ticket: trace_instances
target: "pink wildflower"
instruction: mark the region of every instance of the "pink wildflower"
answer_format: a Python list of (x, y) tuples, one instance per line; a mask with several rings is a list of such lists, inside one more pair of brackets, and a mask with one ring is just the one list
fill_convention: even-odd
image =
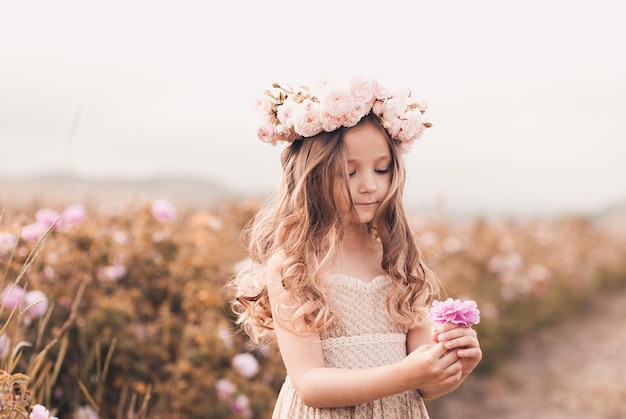
[(54, 225), (60, 217), (59, 213), (51, 209), (44, 208), (38, 210), (35, 215), (36, 222), (42, 225), (47, 229)]
[(152, 206), (152, 210), (151, 210), (153, 217), (159, 221), (164, 222), (169, 222), (174, 220), (177, 216), (177, 211), (170, 201), (165, 199), (161, 198), (154, 201)]
[(39, 404), (35, 404), (31, 409), (31, 412), (29, 416), (30, 419), (58, 419), (57, 417), (53, 416), (50, 415), (50, 413), (47, 408)]
[(247, 396), (241, 394), (236, 397), (236, 399), (232, 401), (230, 406), (233, 411), (247, 418), (252, 417), (252, 412), (249, 406), (249, 400)]
[(65, 208), (63, 212), (63, 217), (61, 220), (63, 226), (67, 226), (75, 224), (82, 221), (86, 218), (86, 211), (83, 205), (71, 205)]
[(97, 414), (91, 407), (87, 406), (80, 406), (74, 413), (73, 418), (76, 419), (97, 419), (99, 418)]
[(127, 271), (124, 265), (118, 262), (117, 262), (112, 265), (103, 266), (98, 269), (98, 280), (106, 282), (116, 282), (122, 279), (126, 275)]
[(17, 244), (17, 238), (14, 234), (5, 232), (0, 232), (0, 254), (9, 252), (14, 249)]
[(36, 290), (27, 292), (24, 296), (24, 306), (28, 309), (28, 313), (31, 318), (38, 318), (43, 316), (46, 312), (49, 306), (49, 302), (47, 297), (42, 291)]
[(20, 305), (25, 293), (23, 288), (17, 285), (9, 285), (4, 289), (0, 295), (0, 303), (4, 305), (5, 308), (12, 309)]
[(218, 380), (215, 384), (218, 394), (218, 398), (221, 400), (229, 400), (236, 391), (236, 386), (229, 380), (225, 378)]
[(258, 373), (259, 369), (259, 365), (257, 360), (252, 354), (248, 353), (242, 353), (235, 355), (232, 359), (232, 365), (235, 370), (242, 376), (246, 378), (252, 378)]
[(444, 301), (433, 301), (432, 308), (428, 315), (429, 320), (439, 324), (450, 323), (462, 325), (466, 327), (470, 327), (474, 324), (480, 323), (480, 312), (475, 301), (469, 300), (462, 302), (458, 299), (454, 300), (449, 298)]
[(29, 242), (34, 242), (40, 239), (41, 236), (47, 231), (48, 227), (41, 223), (35, 222), (22, 227), (20, 235), (23, 239)]

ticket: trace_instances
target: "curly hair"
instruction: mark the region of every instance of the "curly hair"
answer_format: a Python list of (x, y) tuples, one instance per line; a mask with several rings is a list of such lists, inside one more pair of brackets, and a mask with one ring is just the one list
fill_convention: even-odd
[[(232, 278), (229, 284), (235, 291), (232, 307), (238, 323), (256, 344), (273, 330), (273, 322), (283, 320), (273, 318), (267, 289), (270, 275), (279, 272), (285, 299), (277, 302), (276, 313), (285, 308), (292, 309), (286, 326), (297, 332), (317, 332), (333, 326), (334, 318), (324, 294), (323, 271), (332, 251), (340, 247), (346, 220), (340, 216), (334, 197), (335, 188), (343, 186), (337, 180), (347, 179), (346, 156), (343, 139), (347, 128), (341, 128), (329, 133), (324, 132), (312, 137), (296, 141), (283, 150), (281, 157), (283, 178), (280, 186), (248, 224), (242, 234), (252, 261), (252, 267)], [(425, 266), (402, 204), (406, 173), (399, 144), (390, 137), (375, 114), (368, 114), (359, 123), (373, 122), (388, 141), (392, 160), (392, 180), (388, 194), (382, 202), (373, 220), (367, 226), (369, 233), (381, 243), (383, 251), (381, 267), (394, 284), (387, 297), (387, 308), (393, 319), (409, 328), (422, 320), (423, 308), (430, 304), (439, 289), (437, 277)]]

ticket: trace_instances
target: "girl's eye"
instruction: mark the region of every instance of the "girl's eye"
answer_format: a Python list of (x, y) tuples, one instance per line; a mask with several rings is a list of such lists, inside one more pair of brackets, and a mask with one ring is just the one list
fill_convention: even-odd
[(348, 173), (349, 177), (351, 177), (355, 175), (356, 173), (356, 171), (353, 171)]
[(390, 169), (388, 168), (384, 168), (386, 169), (376, 170), (375, 171), (376, 173), (381, 174), (385, 174), (389, 173)]

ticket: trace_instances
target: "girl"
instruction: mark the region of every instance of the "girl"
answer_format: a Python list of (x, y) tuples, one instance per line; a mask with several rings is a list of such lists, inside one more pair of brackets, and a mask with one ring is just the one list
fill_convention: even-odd
[(438, 291), (438, 281), (422, 262), (401, 202), (405, 175), (402, 155), (430, 124), (424, 119), (425, 104), (414, 101), (409, 90), (389, 91), (376, 80), (355, 79), (343, 87), (326, 82), (315, 88), (286, 89), (275, 84), (258, 103), (265, 116), (265, 125), (259, 129), (259, 138), (269, 143), (288, 142), (282, 154), (283, 181), (278, 191), (263, 207), (246, 229), (252, 268), (233, 279), (236, 295), (233, 306), (240, 322), (254, 342), (274, 334), (288, 374), (274, 408), (273, 418), (428, 418), (423, 399), (440, 396), (457, 388), (483, 356), (474, 329), (449, 325), (432, 334), (425, 311)]

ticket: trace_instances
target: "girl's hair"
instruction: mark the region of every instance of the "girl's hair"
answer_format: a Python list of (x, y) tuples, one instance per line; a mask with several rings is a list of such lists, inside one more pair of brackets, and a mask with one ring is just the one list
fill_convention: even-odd
[[(347, 219), (339, 214), (334, 198), (336, 187), (346, 190), (347, 168), (343, 138), (347, 128), (340, 128), (329, 133), (323, 132), (313, 137), (295, 141), (284, 150), (281, 156), (283, 175), (281, 186), (247, 225), (242, 236), (247, 243), (252, 264), (250, 269), (236, 275), (230, 282), (236, 293), (232, 306), (240, 324), (255, 343), (271, 331), (275, 320), (296, 332), (318, 332), (332, 325), (334, 318), (325, 296), (323, 274), (333, 251), (339, 247)], [(438, 289), (438, 280), (422, 262), (420, 253), (407, 219), (402, 202), (406, 174), (399, 144), (391, 139), (377, 117), (370, 113), (358, 123), (373, 122), (388, 141), (392, 160), (392, 179), (389, 191), (379, 208), (373, 221), (365, 227), (382, 244), (383, 252), (381, 266), (394, 285), (387, 296), (387, 308), (391, 316), (401, 324), (411, 327), (422, 320), (423, 308), (430, 304)], [(267, 289), (269, 282), (280, 274), (281, 284), (289, 293), (283, 293), (284, 300), (277, 302), (278, 319), (273, 319)], [(284, 310), (288, 310), (290, 317), (284, 320), (280, 314)]]

